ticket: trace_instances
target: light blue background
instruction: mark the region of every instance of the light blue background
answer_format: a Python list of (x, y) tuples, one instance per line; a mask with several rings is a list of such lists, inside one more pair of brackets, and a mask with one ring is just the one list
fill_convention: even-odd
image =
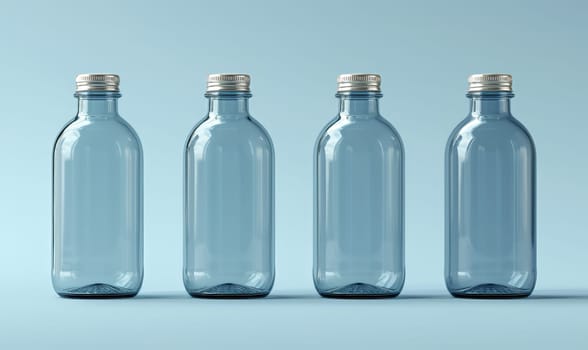
[[(0, 348), (52, 348), (62, 345), (96, 348), (178, 347), (183, 344), (203, 349), (233, 345), (242, 348), (300, 348), (304, 345), (346, 348), (395, 344), (398, 349), (455, 345), (480, 348), (587, 348), (588, 303), (588, 243), (586, 216), (588, 189), (586, 100), (588, 75), (588, 3), (581, 1), (295, 1), (288, 2), (232, 1), (138, 2), (120, 1), (1, 1), (0, 6), (0, 174)], [(534, 299), (505, 301), (469, 301), (448, 298), (443, 281), (443, 152), (449, 132), (467, 114), (466, 77), (478, 72), (506, 72), (514, 75), (513, 112), (533, 134), (538, 149), (538, 283)], [(397, 127), (406, 145), (406, 245), (407, 281), (401, 298), (390, 300), (344, 301), (317, 298), (312, 285), (312, 148), (319, 130), (336, 114), (335, 81), (338, 73), (375, 71), (383, 76), (382, 113)], [(181, 281), (182, 207), (182, 147), (188, 132), (207, 110), (204, 94), (206, 74), (217, 72), (244, 72), (252, 74), (252, 114), (271, 132), (276, 148), (276, 285), (269, 300), (201, 300), (187, 298)], [(120, 113), (133, 125), (142, 139), (145, 155), (145, 280), (140, 296), (134, 300), (87, 301), (59, 299), (53, 292), (50, 280), (51, 203), (51, 149), (59, 129), (75, 115), (74, 76), (84, 72), (113, 72), (122, 75)]]

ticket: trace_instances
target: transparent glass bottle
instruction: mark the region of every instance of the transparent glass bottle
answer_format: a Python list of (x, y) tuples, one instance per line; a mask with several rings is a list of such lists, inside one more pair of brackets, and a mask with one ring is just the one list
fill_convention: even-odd
[(337, 97), (340, 101), (340, 111), (336, 118), (325, 127), (317, 139), (314, 156), (315, 180), (314, 267), (313, 276), (316, 289), (324, 297), (390, 297), (398, 295), (403, 287), (405, 274), (404, 261), (404, 151), (401, 139), (395, 128), (380, 115), (377, 103), (382, 96), (380, 89), (381, 76), (373, 74), (346, 74), (339, 77)]
[(188, 137), (185, 150), (184, 213), (184, 265), (183, 276), (185, 288), (190, 295), (197, 297), (262, 297), (269, 294), (274, 281), (274, 150), (269, 134), (249, 113), (248, 108), (250, 77), (244, 74), (215, 74), (209, 76), (206, 96), (209, 100), (209, 113), (193, 130)]
[(65, 126), (55, 141), (53, 156), (53, 225), (52, 280), (55, 291), (61, 296), (72, 297), (130, 297), (136, 295), (141, 287), (143, 276), (143, 164), (141, 143), (136, 133), (118, 113), (117, 104), (119, 96), (119, 76), (112, 74), (83, 74), (76, 77), (77, 90), (75, 95), (78, 99), (78, 112), (74, 120)]
[(449, 139), (446, 150), (446, 225), (445, 278), (447, 287), (451, 294), (457, 297), (522, 297), (530, 295), (534, 287), (536, 278), (535, 169), (535, 148), (531, 136), (522, 124), (513, 117), (510, 111), (510, 100), (513, 96), (511, 75), (503, 74), (479, 74), (470, 76), (468, 96), (471, 101), (471, 112), (455, 129)]

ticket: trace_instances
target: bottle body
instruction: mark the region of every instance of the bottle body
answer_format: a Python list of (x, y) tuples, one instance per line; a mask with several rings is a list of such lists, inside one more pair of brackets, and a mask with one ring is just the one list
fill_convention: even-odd
[(200, 297), (257, 297), (269, 294), (274, 280), (274, 152), (271, 139), (263, 127), (248, 114), (247, 105), (248, 93), (219, 92), (209, 96), (211, 108), (209, 115), (196, 126), (188, 138), (185, 150), (184, 211), (184, 285), (190, 295)]
[(521, 297), (530, 295), (535, 285), (536, 274), (535, 179), (535, 147), (530, 134), (510, 113), (510, 99), (513, 95), (509, 92), (480, 92), (472, 95), (472, 112), (454, 131), (449, 139), (446, 150), (446, 248), (445, 277), (447, 288), (456, 297)]
[(370, 92), (352, 92), (338, 95), (341, 99), (341, 113), (321, 133), (316, 142), (314, 158), (315, 180), (314, 211), (315, 215), (314, 232), (314, 284), (320, 295), (330, 297), (382, 297), (399, 295), (404, 282), (404, 153), (402, 141), (395, 129), (377, 111), (377, 99), (382, 95)]
[(104, 106), (117, 103), (112, 93), (86, 93), (79, 105), (88, 104), (102, 111), (99, 115), (79, 114), (70, 124), (66, 126), (56, 140), (53, 156), (53, 264), (52, 277), (54, 289), (62, 296), (81, 297), (115, 297), (134, 296), (139, 292), (143, 277), (143, 164), (141, 143), (134, 130), (110, 107), (105, 107), (108, 111), (104, 114)]

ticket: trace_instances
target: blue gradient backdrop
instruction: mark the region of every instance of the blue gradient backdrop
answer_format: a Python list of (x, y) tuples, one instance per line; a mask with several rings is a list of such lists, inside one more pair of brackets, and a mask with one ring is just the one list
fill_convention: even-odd
[[(588, 52), (588, 3), (583, 1), (201, 1), (60, 1), (42, 2), (1, 0), (0, 7), (0, 165), (0, 348), (148, 348), (271, 348), (356, 348), (392, 345), (399, 349), (443, 346), (487, 348), (587, 348), (588, 297), (586, 200), (588, 192), (586, 88)], [(466, 77), (478, 72), (506, 72), (514, 75), (513, 112), (534, 135), (538, 153), (538, 283), (534, 299), (507, 301), (469, 301), (448, 298), (443, 281), (443, 152), (449, 132), (467, 114)], [(336, 75), (349, 72), (377, 72), (383, 76), (382, 113), (397, 127), (406, 145), (406, 233), (407, 281), (401, 298), (390, 300), (345, 301), (318, 299), (312, 286), (312, 148), (318, 132), (338, 110), (334, 96)], [(182, 148), (188, 132), (207, 110), (204, 94), (206, 74), (217, 72), (245, 72), (252, 75), (252, 114), (268, 129), (276, 146), (276, 240), (277, 276), (273, 296), (264, 300), (196, 300), (185, 295), (181, 278), (182, 210)], [(86, 301), (58, 299), (50, 284), (51, 201), (51, 150), (56, 133), (75, 113), (74, 76), (84, 72), (113, 72), (122, 75), (120, 113), (135, 127), (143, 142), (145, 157), (145, 281), (138, 299)]]

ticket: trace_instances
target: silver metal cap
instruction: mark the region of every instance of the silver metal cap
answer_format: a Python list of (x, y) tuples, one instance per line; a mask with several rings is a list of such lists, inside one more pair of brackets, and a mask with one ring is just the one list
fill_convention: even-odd
[(493, 91), (512, 91), (512, 76), (508, 74), (475, 74), (469, 76), (468, 81), (469, 85), (468, 92)]
[(207, 92), (224, 91), (237, 91), (250, 92), (250, 76), (246, 74), (212, 74), (208, 76)]
[(103, 74), (92, 73), (88, 74), (81, 74), (77, 75), (75, 80), (76, 84), (76, 92), (91, 91), (110, 91), (119, 92), (119, 87), (120, 79), (118, 75), (114, 74)]
[(337, 92), (361, 91), (371, 91), (380, 92), (381, 76), (377, 74), (342, 74), (337, 78), (338, 87)]

